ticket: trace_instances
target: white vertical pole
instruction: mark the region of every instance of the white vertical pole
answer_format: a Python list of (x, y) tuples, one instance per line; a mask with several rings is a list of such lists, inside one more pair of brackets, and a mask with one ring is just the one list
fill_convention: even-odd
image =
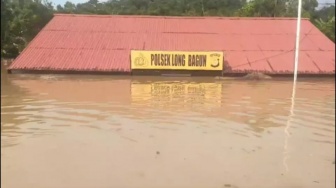
[(297, 25), (296, 36), (295, 53), (295, 59), (294, 64), (295, 62), (294, 71), (294, 85), (297, 79), (298, 66), (299, 58), (299, 50), (300, 36), (301, 20), (302, 3), (302, 0), (298, 0), (298, 8)]
[(292, 90), (291, 103), (290, 114), (287, 121), (286, 126), (284, 130), (285, 134), (284, 153), (283, 163), (286, 169), (287, 172), (289, 169), (287, 162), (287, 160), (289, 157), (288, 144), (290, 135), (289, 130), (294, 114), (295, 99), (296, 91), (296, 85), (298, 68), (299, 56), (299, 48), (300, 38), (301, 18), (302, 0), (298, 0), (298, 8), (297, 27), (296, 37), (295, 52), (295, 59), (294, 64), (295, 62), (294, 71), (294, 81)]

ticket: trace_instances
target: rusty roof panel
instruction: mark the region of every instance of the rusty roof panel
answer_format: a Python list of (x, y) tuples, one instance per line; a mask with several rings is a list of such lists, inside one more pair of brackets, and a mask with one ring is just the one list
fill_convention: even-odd
[[(29, 64), (26, 64), (26, 67), (17, 67), (14, 63), (12, 69), (21, 69), (27, 67), (32, 70), (70, 70), (77, 71), (75, 70), (84, 71), (115, 71), (128, 72), (130, 68), (130, 63), (126, 64), (117, 62), (129, 61), (129, 55), (127, 51), (123, 50), (104, 50), (100, 51), (87, 49), (74, 50), (62, 49), (28, 49), (20, 58), (27, 58), (24, 56), (32, 57), (32, 55), (37, 54), (34, 58), (28, 59)], [(71, 62), (77, 62), (81, 64), (79, 66)], [(91, 62), (95, 62), (94, 64)]]
[[(285, 22), (278, 22), (277, 27), (281, 28), (281, 32), (282, 31), (284, 32), (280, 34), (296, 34), (296, 28), (297, 26), (296, 19)], [(316, 27), (308, 20), (302, 20), (301, 25), (301, 33), (302, 35), (313, 34), (310, 32), (313, 32)]]
[[(293, 72), (296, 20), (289, 18), (230, 18), (208, 17), (162, 17), (140, 16), (109, 16), (87, 15), (55, 15), (53, 19), (49, 22), (12, 64), (8, 69), (15, 69), (42, 70), (46, 69), (59, 70), (104, 71), (115, 71), (130, 72), (130, 50), (134, 49), (139, 50), (204, 51), (223, 51), (228, 68), (226, 72), (230, 71), (234, 72), (257, 71), (280, 73), (288, 73)], [(335, 50), (334, 43), (325, 37), (309, 20), (303, 19), (302, 23), (300, 51), (301, 50), (299, 71), (313, 73), (333, 73), (335, 68)]]
[(262, 51), (284, 51), (293, 50), (295, 45), (295, 35), (266, 35), (264, 36), (259, 36), (257, 37), (259, 46)]
[(224, 53), (225, 59), (225, 60), (233, 71), (240, 71), (246, 69), (246, 68), (251, 69), (250, 65), (249, 64), (248, 59), (243, 51), (229, 51)]
[(320, 50), (325, 51), (335, 51), (335, 43), (334, 43), (325, 36), (326, 35), (320, 34), (322, 35), (309, 35), (308, 39), (309, 38), (311, 40), (314, 45), (315, 46), (319, 48)]
[[(314, 44), (309, 37), (301, 37), (300, 46), (300, 50), (303, 51), (318, 51), (320, 50), (319, 47)], [(293, 48), (294, 50), (294, 47)]]
[[(298, 68), (300, 72), (311, 73), (319, 73), (320, 71), (319, 67), (315, 64), (309, 56), (309, 52), (301, 52), (299, 56), (299, 63)], [(294, 55), (294, 52), (290, 54), (293, 55)], [(293, 61), (294, 63), (294, 58)]]
[(246, 56), (248, 60), (251, 65), (251, 69), (255, 71), (269, 72), (273, 72), (272, 68), (268, 63), (266, 57), (265, 59), (265, 54), (261, 51), (248, 51), (250, 52), (245, 52), (245, 56)]
[[(294, 51), (290, 51), (292, 52), (287, 52), (280, 55), (269, 58), (269, 61), (272, 67), (279, 72), (284, 73), (294, 72)], [(307, 53), (302, 52), (299, 56), (299, 65), (298, 69), (300, 73), (318, 73), (320, 72), (318, 68), (306, 54)]]
[[(256, 35), (252, 37), (253, 36), (245, 35), (241, 35), (234, 38), (238, 39), (236, 41), (232, 41), (232, 43), (237, 42), (235, 43), (239, 44), (240, 50), (247, 51), (260, 51), (260, 46), (258, 44), (258, 40), (260, 37), (260, 35)], [(229, 50), (231, 46), (230, 45), (226, 45), (226, 41), (228, 41), (227, 39), (225, 42), (224, 40), (222, 44), (226, 46)], [(229, 35), (228, 37), (230, 37)]]
[(291, 53), (287, 52), (289, 53), (284, 53), (280, 55), (275, 56), (268, 59), (268, 60), (275, 71), (276, 70), (278, 71), (276, 72), (284, 73), (293, 72), (294, 64), (294, 57), (293, 53)]
[[(335, 58), (335, 52), (323, 52), (314, 51), (307, 53), (307, 54), (312, 61), (318, 66), (320, 70), (324, 72), (333, 71), (335, 70), (335, 59), (330, 57), (334, 56)], [(320, 62), (321, 63), (316, 63), (316, 62)]]

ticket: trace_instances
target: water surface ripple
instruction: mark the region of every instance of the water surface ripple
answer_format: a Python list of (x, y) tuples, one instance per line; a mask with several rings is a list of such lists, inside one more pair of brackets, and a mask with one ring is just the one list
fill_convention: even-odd
[(71, 188), (78, 187), (107, 188), (114, 187), (161, 188), (242, 187), (335, 187), (335, 181), (335, 89), (334, 80), (300, 81), (297, 86), (294, 104), (292, 110), (292, 81), (218, 81), (211, 78), (180, 78), (73, 76), (9, 75), (1, 73), (1, 100), (1, 186), (5, 188)]

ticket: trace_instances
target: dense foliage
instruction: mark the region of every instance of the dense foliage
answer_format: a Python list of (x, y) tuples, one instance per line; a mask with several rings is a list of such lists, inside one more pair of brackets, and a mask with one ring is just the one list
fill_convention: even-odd
[[(77, 4), (66, 2), (63, 6), (59, 5), (55, 7), (47, 0), (1, 0), (1, 41), (2, 49), (1, 54), (3, 58), (14, 58), (20, 53), (27, 44), (42, 28), (52, 17), (54, 13), (96, 14), (142, 15), (159, 15), (182, 16), (225, 16), (264, 17), (297, 17), (297, 0), (253, 0), (249, 1), (243, 0), (111, 0), (101, 3), (97, 0), (90, 0), (85, 3)], [(313, 23), (325, 34), (332, 40), (335, 41), (335, 6), (330, 6), (317, 10), (318, 3), (317, 0), (303, 0), (303, 17), (310, 18)]]

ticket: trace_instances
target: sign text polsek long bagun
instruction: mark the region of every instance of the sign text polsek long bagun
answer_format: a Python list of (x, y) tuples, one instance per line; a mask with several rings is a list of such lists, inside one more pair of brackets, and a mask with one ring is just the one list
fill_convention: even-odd
[[(186, 66), (186, 60), (186, 56), (183, 54), (151, 54), (151, 65), (154, 66)], [(206, 67), (207, 61), (207, 55), (188, 55), (188, 64), (187, 66), (192, 67)]]

